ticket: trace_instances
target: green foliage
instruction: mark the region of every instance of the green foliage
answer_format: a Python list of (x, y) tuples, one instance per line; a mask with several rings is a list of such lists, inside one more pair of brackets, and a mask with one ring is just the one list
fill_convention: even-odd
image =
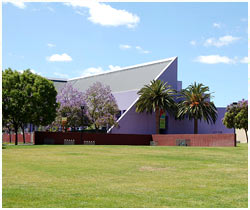
[(4, 122), (10, 122), (13, 126), (16, 133), (19, 127), (26, 123), (31, 123), (35, 125), (46, 125), (50, 123), (55, 119), (56, 113), (56, 109), (58, 105), (56, 102), (56, 91), (54, 86), (52, 82), (38, 75), (31, 73), (29, 69), (21, 73), (8, 68), (2, 74), (2, 93), (3, 99), (2, 103), (3, 111), (3, 116)]
[(171, 86), (159, 80), (153, 80), (150, 85), (145, 85), (142, 89), (138, 91), (138, 95), (140, 95), (140, 96), (136, 104), (136, 112), (141, 113), (145, 111), (148, 113), (150, 113), (154, 112), (158, 109), (166, 110), (171, 113), (173, 113), (176, 107), (175, 104), (175, 100), (174, 102), (173, 96), (176, 92), (174, 90), (170, 88)]
[[(197, 120), (203, 120), (207, 122), (208, 123), (215, 123), (217, 118), (217, 110), (214, 104), (214, 103), (209, 101), (211, 97), (211, 93), (208, 93), (210, 87), (206, 86), (205, 86), (201, 83), (196, 84), (198, 83), (195, 82), (195, 83), (188, 86), (187, 88), (180, 91), (180, 95), (178, 98), (182, 99), (181, 100), (178, 104), (178, 108), (177, 117), (179, 119), (184, 119), (186, 116), (190, 120), (194, 119), (195, 123), (197, 123)], [(199, 132), (198, 131), (198, 124), (195, 124), (195, 133)]]
[(173, 96), (176, 92), (172, 89), (170, 88), (171, 86), (164, 82), (159, 80), (153, 80), (150, 85), (146, 85), (141, 89), (138, 91), (138, 95), (141, 95), (136, 103), (136, 112), (141, 113), (145, 111), (147, 112), (145, 113), (150, 113), (155, 112), (156, 114), (156, 122), (155, 120), (156, 126), (156, 133), (159, 133), (159, 114), (160, 110), (163, 110), (168, 112), (169, 113), (174, 113), (176, 109), (176, 105)]
[(36, 125), (40, 125), (45, 126), (53, 122), (56, 116), (56, 108), (58, 107), (58, 103), (56, 101), (56, 97), (57, 93), (54, 86), (52, 81), (50, 81), (47, 79), (35, 74), (32, 74), (29, 70), (24, 72), (22, 75), (24, 78), (26, 82), (25, 86), (26, 100), (26, 106), (28, 107), (29, 111), (29, 118), (28, 116), (29, 122), (30, 122)]
[(235, 125), (235, 118), (238, 112), (237, 108), (238, 107), (234, 106), (229, 109), (227, 107), (227, 111), (224, 116), (223, 120), (223, 124), (228, 128), (233, 128), (237, 127)]
[(227, 111), (223, 119), (223, 124), (228, 128), (233, 128), (244, 129), (246, 134), (247, 140), (248, 142), (248, 137), (247, 133), (248, 129), (248, 101), (243, 99), (243, 100), (238, 102), (237, 104), (233, 103), (227, 106)]
[(23, 109), (24, 99), (24, 93), (21, 89), (20, 78), (20, 73), (16, 71), (12, 71), (11, 69), (6, 69), (2, 74), (2, 93), (3, 101), (2, 99), (3, 117), (3, 122), (11, 121), (11, 122), (16, 128), (17, 124), (19, 126), (21, 120), (24, 116), (23, 112), (22, 114)]
[(76, 128), (87, 124), (88, 122), (87, 116), (86, 115), (84, 111), (82, 115), (82, 111), (80, 107), (72, 106), (63, 106), (58, 112), (59, 125), (61, 124), (61, 121), (62, 117), (67, 117), (67, 122), (65, 126), (65, 128), (69, 128), (70, 127), (74, 129), (76, 129)]
[(235, 118), (235, 127), (239, 129), (249, 130), (248, 129), (248, 107), (246, 106), (247, 107), (243, 107), (238, 113)]

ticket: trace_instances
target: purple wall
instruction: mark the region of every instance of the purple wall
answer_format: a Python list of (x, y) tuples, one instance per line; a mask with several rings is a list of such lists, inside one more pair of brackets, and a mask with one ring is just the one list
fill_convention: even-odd
[(180, 91), (182, 88), (182, 81), (177, 81), (177, 91)]
[(124, 134), (150, 134), (155, 133), (155, 115), (154, 113), (150, 114), (142, 113), (140, 114), (135, 112), (135, 104), (131, 109), (127, 110), (129, 111), (121, 117), (118, 123), (119, 123), (119, 127), (115, 127), (112, 129), (110, 133), (115, 134), (115, 133)]
[[(226, 111), (226, 108), (217, 108), (218, 114), (217, 120), (215, 124), (208, 124), (204, 121), (198, 121), (198, 133), (201, 134), (207, 134), (226, 133), (232, 133), (234, 132), (233, 129), (229, 129), (224, 126), (222, 122), (222, 118), (223, 118)], [(193, 120), (187, 120), (189, 119), (181, 120), (176, 120), (172, 117), (169, 117), (168, 128), (167, 133), (170, 134), (192, 134), (194, 131), (194, 124)]]
[(217, 120), (215, 124), (211, 124), (207, 125), (205, 122), (201, 122), (199, 127), (200, 131), (199, 133), (203, 134), (212, 133), (234, 133), (234, 131), (235, 130), (226, 128), (222, 122), (222, 120), (224, 117), (226, 110), (226, 108), (222, 107), (217, 107), (218, 115)]
[[(133, 134), (155, 134), (155, 113), (149, 114), (143, 113), (139, 114), (135, 112), (135, 105), (120, 119), (119, 124), (120, 128), (113, 128), (110, 133)], [(198, 134), (208, 134), (225, 133), (223, 134), (229, 133), (233, 133), (234, 131), (233, 129), (229, 129), (224, 126), (222, 122), (222, 117), (223, 119), (226, 109), (227, 108), (218, 108), (218, 116), (217, 120), (215, 124), (208, 124), (203, 121), (198, 121)], [(168, 116), (167, 130), (166, 133), (169, 134), (192, 134), (194, 130), (194, 124), (193, 120), (187, 120), (189, 119), (181, 120), (175, 120), (174, 117)]]
[[(155, 129), (156, 131), (155, 124), (155, 113), (149, 114), (143, 113), (139, 114), (135, 112), (135, 104), (118, 120), (119, 126), (120, 127), (115, 127), (111, 129), (110, 133), (131, 134), (156, 134)], [(160, 75), (159, 79), (164, 81), (168, 81), (169, 85), (171, 85), (175, 90), (177, 87), (177, 59), (175, 59), (172, 63), (162, 75)], [(118, 98), (123, 95), (116, 95), (117, 99), (120, 103), (120, 107), (125, 107), (126, 105), (126, 100), (130, 100), (130, 96), (128, 93), (127, 98), (121, 99)], [(125, 96), (125, 92), (124, 95), (122, 96)]]
[[(128, 109), (135, 101), (138, 96), (137, 94), (137, 90), (115, 93), (114, 94), (116, 99), (120, 110), (127, 110), (127, 112), (121, 116), (121, 117), (118, 121), (120, 127), (115, 127), (111, 129), (110, 133), (131, 134), (155, 134), (155, 128), (156, 130), (155, 121), (155, 113), (149, 114), (144, 113), (140, 114), (135, 112), (135, 104), (129, 109)], [(225, 114), (226, 108), (217, 108), (218, 114), (217, 120), (215, 124), (208, 124), (203, 121), (198, 121), (198, 133), (201, 134), (230, 133), (233, 133), (233, 129), (228, 129), (223, 125), (222, 120)], [(194, 130), (194, 124), (192, 120), (185, 119), (181, 121), (173, 119), (175, 117), (168, 116), (167, 128), (166, 133), (171, 134), (192, 134)], [(167, 82), (174, 89), (180, 88), (180, 82), (177, 81), (177, 59), (175, 59), (169, 67), (160, 75), (158, 79)]]
[(137, 92), (139, 91), (137, 90), (132, 90), (130, 91), (116, 92), (112, 93), (115, 98), (117, 102), (117, 104), (120, 110), (127, 110), (131, 105), (138, 97)]
[(177, 63), (178, 59), (176, 58), (167, 69), (168, 70), (166, 70), (160, 75), (158, 79), (165, 82), (168, 82), (169, 86), (170, 84), (172, 89), (177, 89)]

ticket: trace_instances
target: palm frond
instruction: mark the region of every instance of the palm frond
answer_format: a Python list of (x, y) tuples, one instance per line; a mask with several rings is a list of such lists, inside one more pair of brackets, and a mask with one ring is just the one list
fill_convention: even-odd
[(170, 85), (159, 80), (153, 80), (150, 85), (146, 85), (138, 91), (138, 95), (140, 96), (136, 104), (136, 112), (140, 113), (146, 111), (147, 113), (151, 113), (156, 111), (156, 109), (161, 109), (166, 110), (170, 113), (173, 113), (176, 109), (176, 104), (174, 98), (175, 93), (176, 95), (176, 91), (172, 90)]
[(203, 85), (202, 83), (198, 83), (198, 85), (195, 81), (195, 83), (188, 86), (187, 88), (180, 91), (179, 94), (178, 98), (183, 100), (181, 100), (177, 105), (178, 109), (177, 115), (176, 113), (176, 118), (180, 119), (184, 119), (186, 117), (191, 120), (192, 119), (202, 120), (202, 119), (208, 123), (215, 123), (215, 122), (217, 118), (217, 110), (213, 102), (210, 102), (211, 97), (211, 93), (208, 93), (209, 89), (208, 87)]

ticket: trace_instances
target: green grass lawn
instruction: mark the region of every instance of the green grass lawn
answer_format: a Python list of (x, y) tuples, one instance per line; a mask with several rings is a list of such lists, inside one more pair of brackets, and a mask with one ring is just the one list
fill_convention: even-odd
[(215, 148), (185, 147), (126, 146), (62, 145), (22, 146), (9, 146), (3, 150), (2, 195), (2, 207), (9, 207), (124, 207), (248, 207), (248, 149), (246, 144), (240, 144), (236, 147), (219, 147)]

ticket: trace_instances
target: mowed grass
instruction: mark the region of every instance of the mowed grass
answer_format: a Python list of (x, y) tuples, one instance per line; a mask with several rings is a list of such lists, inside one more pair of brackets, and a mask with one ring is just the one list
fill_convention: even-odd
[(219, 147), (215, 148), (187, 147), (128, 146), (69, 145), (14, 146), (9, 146), (3, 150), (2, 195), (2, 207), (9, 207), (116, 207), (248, 207), (248, 149), (246, 144), (240, 144), (236, 147)]

